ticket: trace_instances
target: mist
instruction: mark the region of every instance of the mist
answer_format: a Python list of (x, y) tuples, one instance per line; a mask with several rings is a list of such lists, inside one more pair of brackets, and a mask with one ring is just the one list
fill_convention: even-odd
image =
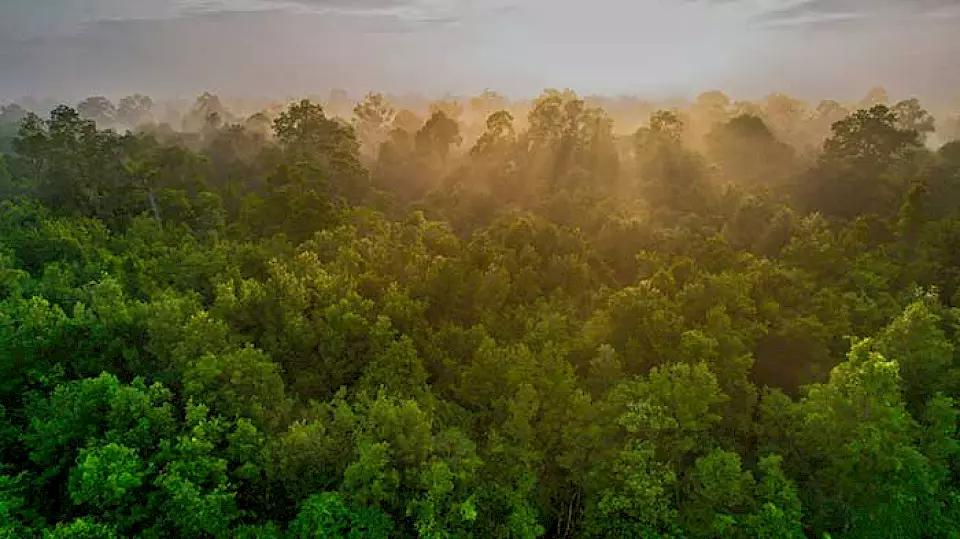
[(956, 539), (960, 516), (960, 116), (957, 26), (960, 2), (938, 0), (595, 0), (589, 3), (540, 0), (0, 0), (0, 538), (126, 537), (464, 539), (735, 538)]
[(488, 87), (519, 97), (534, 97), (543, 87), (568, 87), (586, 94), (693, 97), (703, 88), (717, 88), (744, 97), (759, 97), (776, 90), (809, 99), (855, 97), (879, 84), (893, 92), (942, 102), (956, 96), (960, 73), (948, 68), (960, 52), (960, 42), (952, 36), (960, 11), (953, 1), (906, 2), (853, 0), (829, 3), (815, 0), (637, 1), (600, 0), (591, 3), (501, 0), (495, 2), (396, 0), (352, 3), (316, 0), (182, 0), (175, 2), (88, 0), (83, 2), (11, 0), (0, 6), (0, 99), (11, 100), (27, 95), (74, 101), (91, 94), (118, 97), (138, 92), (166, 98), (195, 96), (206, 90), (229, 95), (284, 97), (327, 92), (336, 86), (361, 95), (370, 90), (422, 94), (476, 93)]

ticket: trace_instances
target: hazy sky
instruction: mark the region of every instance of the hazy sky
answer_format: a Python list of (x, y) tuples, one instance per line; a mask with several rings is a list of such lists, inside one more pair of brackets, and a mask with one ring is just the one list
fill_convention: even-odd
[(369, 89), (397, 92), (473, 92), (489, 87), (514, 95), (531, 95), (546, 87), (570, 87), (584, 93), (640, 94), (653, 97), (671, 93), (690, 95), (713, 87), (750, 97), (778, 89), (812, 97), (857, 97), (879, 83), (896, 95), (944, 97), (960, 94), (960, 36), (960, 0), (385, 0), (0, 0), (0, 99), (32, 95), (73, 99), (92, 94), (117, 95), (140, 92), (163, 96), (193, 96), (205, 90), (244, 96), (293, 96), (341, 87), (357, 94)]

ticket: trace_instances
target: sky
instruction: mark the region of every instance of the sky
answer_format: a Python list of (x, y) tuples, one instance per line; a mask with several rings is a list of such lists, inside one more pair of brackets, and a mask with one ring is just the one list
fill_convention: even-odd
[(855, 99), (879, 84), (895, 95), (945, 99), (960, 95), (960, 71), (954, 67), (960, 55), (960, 0), (241, 0), (0, 0), (0, 100), (27, 96), (78, 99), (92, 94), (113, 97), (140, 92), (160, 97), (193, 96), (205, 91), (244, 97), (294, 97), (342, 88), (357, 96), (371, 90), (432, 95), (477, 93), (488, 87), (515, 97), (531, 96), (548, 87), (571, 88), (585, 94), (634, 95), (645, 97), (689, 96), (716, 88), (746, 99), (778, 90), (810, 98)]

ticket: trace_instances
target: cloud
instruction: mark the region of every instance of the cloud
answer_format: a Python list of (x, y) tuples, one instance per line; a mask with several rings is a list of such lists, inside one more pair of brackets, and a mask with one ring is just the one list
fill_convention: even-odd
[(334, 11), (341, 12), (382, 12), (403, 9), (415, 4), (415, 0), (370, 0), (360, 1), (338, 0), (180, 0), (179, 5), (180, 12), (186, 15), (230, 11), (252, 11), (280, 9), (285, 10), (305, 11), (322, 13)]
[(326, 8), (360, 10), (380, 10), (408, 6), (417, 4), (416, 0), (363, 0), (359, 1), (355, 0), (263, 0), (270, 2), (292, 4), (299, 4), (304, 6), (324, 9)]
[(775, 0), (760, 3), (765, 5), (755, 18), (762, 25), (774, 27), (783, 26), (800, 26), (827, 25), (844, 22), (907, 22), (914, 19), (925, 18), (942, 18), (960, 15), (960, 0)]
[[(88, 24), (79, 32), (53, 36), (39, 36), (14, 43), (0, 37), (0, 101), (31, 95), (76, 101), (87, 95), (104, 95), (114, 98), (137, 92), (162, 97), (196, 95), (205, 90), (244, 96), (294, 96), (325, 92), (332, 87), (342, 87), (359, 94), (371, 90), (394, 91), (457, 91), (475, 86), (470, 76), (487, 83), (497, 77), (496, 64), (478, 65), (468, 59), (474, 42), (468, 32), (445, 21), (408, 21), (389, 14), (354, 15), (336, 12), (301, 14), (281, 9), (200, 12), (168, 18), (110, 20)], [(519, 78), (513, 76), (505, 82), (512, 84)]]
[(448, 25), (456, 23), (473, 14), (478, 3), (472, 0), (191, 0), (83, 0), (0, 0), (0, 43), (23, 42), (32, 38), (66, 36), (96, 31), (99, 23), (131, 21), (156, 21), (201, 18), (223, 13), (265, 13), (274, 12), (308, 15), (352, 16), (369, 20), (372, 32), (409, 32), (426, 25)]
[(181, 0), (180, 11), (184, 16), (222, 12), (241, 11), (269, 11), (276, 10), (304, 14), (334, 14), (375, 17), (392, 17), (399, 21), (418, 23), (448, 24), (458, 22), (471, 11), (475, 3), (467, 0), (283, 0)]
[(765, 28), (828, 28), (841, 24), (875, 24), (879, 23), (902, 24), (920, 21), (949, 20), (960, 17), (960, 0), (687, 0), (688, 4), (711, 7), (727, 12), (739, 13), (744, 20), (754, 27)]
[(39, 36), (56, 36), (74, 34), (82, 30), (85, 26), (107, 20), (153, 19), (175, 17), (182, 0), (175, 0), (160, 2), (153, 0), (85, 0), (81, 3), (74, 0), (0, 0), (0, 38), (8, 40), (21, 40)]

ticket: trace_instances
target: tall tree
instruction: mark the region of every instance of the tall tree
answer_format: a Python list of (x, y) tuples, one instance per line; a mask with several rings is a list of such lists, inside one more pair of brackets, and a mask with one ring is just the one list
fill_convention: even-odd
[(458, 123), (441, 111), (433, 113), (421, 129), (416, 133), (416, 146), (418, 151), (425, 155), (437, 155), (441, 162), (446, 161), (453, 147), (461, 144), (462, 140)]
[(832, 135), (825, 142), (817, 165), (801, 186), (801, 200), (809, 209), (818, 210), (830, 216), (849, 218), (866, 213), (888, 216), (898, 208), (900, 199), (911, 179), (912, 159), (921, 146), (918, 133), (914, 130), (901, 128), (895, 113), (885, 106), (878, 105), (868, 110), (860, 110), (832, 126)]
[(915, 131), (923, 139), (936, 130), (935, 120), (931, 114), (924, 109), (916, 97), (896, 103), (891, 110), (896, 116), (898, 127), (903, 130)]
[(354, 107), (353, 112), (355, 117), (354, 124), (359, 140), (364, 148), (371, 153), (375, 152), (385, 140), (386, 135), (396, 115), (396, 111), (389, 103), (384, 95), (379, 93), (370, 93), (359, 103)]
[(81, 118), (92, 121), (100, 128), (105, 129), (113, 126), (117, 118), (117, 110), (114, 104), (109, 100), (102, 96), (94, 96), (87, 98), (78, 104), (76, 109)]
[(653, 208), (670, 208), (683, 211), (700, 211), (705, 210), (709, 197), (706, 184), (703, 182), (705, 169), (698, 156), (684, 147), (682, 140), (684, 125), (676, 113), (669, 111), (659, 111), (650, 116), (649, 127), (640, 128), (635, 135), (635, 150), (637, 171), (640, 177), (641, 192)]
[(359, 159), (359, 144), (352, 128), (332, 119), (327, 118), (321, 106), (306, 100), (290, 105), (274, 122), (274, 130), (280, 144), (294, 162), (301, 161), (307, 162), (319, 175), (318, 180), (324, 182), (331, 191), (331, 196), (342, 196), (353, 202), (358, 202), (367, 194), (369, 187), (369, 178)]
[(134, 129), (152, 120), (152, 113), (154, 106), (153, 100), (148, 96), (137, 94), (121, 98), (117, 111), (117, 118), (121, 124), (130, 129)]
[(720, 165), (727, 179), (752, 186), (765, 185), (773, 185), (783, 180), (789, 174), (794, 151), (791, 147), (778, 140), (760, 118), (753, 116), (738, 116), (717, 127), (706, 136), (707, 155)]

